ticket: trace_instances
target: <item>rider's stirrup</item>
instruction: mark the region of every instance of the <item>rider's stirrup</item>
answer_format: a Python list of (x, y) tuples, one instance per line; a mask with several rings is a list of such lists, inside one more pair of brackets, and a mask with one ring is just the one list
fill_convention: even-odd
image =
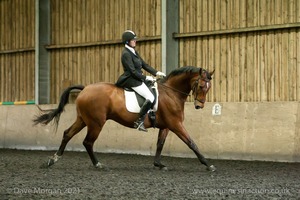
[(135, 122), (134, 125), (135, 128), (140, 131), (148, 132), (148, 131), (144, 126), (144, 122)]

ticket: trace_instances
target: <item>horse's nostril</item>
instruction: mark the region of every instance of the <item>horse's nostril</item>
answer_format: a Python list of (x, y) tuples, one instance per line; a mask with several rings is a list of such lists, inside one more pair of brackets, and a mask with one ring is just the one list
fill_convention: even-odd
[(198, 105), (194, 107), (196, 108), (194, 109), (198, 109), (202, 108)]

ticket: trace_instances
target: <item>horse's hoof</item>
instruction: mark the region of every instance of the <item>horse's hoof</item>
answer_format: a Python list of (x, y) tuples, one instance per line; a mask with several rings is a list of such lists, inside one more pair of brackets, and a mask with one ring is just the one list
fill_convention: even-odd
[(95, 165), (94, 165), (96, 169), (103, 169), (108, 170), (108, 167), (107, 166), (102, 164), (99, 162)]
[(110, 170), (108, 166), (104, 165), (99, 162), (95, 165), (94, 164), (95, 169), (101, 171), (109, 171)]
[(168, 171), (168, 169), (165, 165), (157, 163), (154, 163), (154, 169), (165, 170), (163, 171)]
[(207, 167), (207, 170), (213, 172), (217, 171), (216, 170), (216, 167), (213, 165), (209, 165), (211, 166)]
[(54, 164), (54, 163), (58, 161), (61, 156), (59, 156), (55, 153), (52, 158), (51, 156), (48, 161), (48, 166), (50, 166)]
[(95, 168), (99, 169), (103, 169), (104, 168), (104, 164), (103, 166), (99, 161), (95, 166), (94, 164)]
[(52, 158), (51, 157), (48, 161), (47, 166), (48, 164), (48, 167), (52, 166), (55, 162), (56, 161)]
[(158, 170), (168, 171), (168, 168), (165, 166), (159, 166), (161, 167), (157, 166), (154, 166), (153, 169)]

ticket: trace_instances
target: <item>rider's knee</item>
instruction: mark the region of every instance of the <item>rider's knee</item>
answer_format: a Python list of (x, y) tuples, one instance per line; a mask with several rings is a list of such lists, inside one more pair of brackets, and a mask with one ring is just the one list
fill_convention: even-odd
[(152, 96), (150, 96), (146, 99), (148, 100), (152, 103), (153, 103), (155, 98), (154, 98), (153, 94)]

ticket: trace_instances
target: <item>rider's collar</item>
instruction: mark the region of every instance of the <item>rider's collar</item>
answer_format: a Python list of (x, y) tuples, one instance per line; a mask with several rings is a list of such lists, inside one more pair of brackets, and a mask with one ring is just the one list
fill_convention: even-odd
[(125, 43), (125, 48), (129, 49), (132, 53), (136, 55), (135, 49), (126, 44)]

